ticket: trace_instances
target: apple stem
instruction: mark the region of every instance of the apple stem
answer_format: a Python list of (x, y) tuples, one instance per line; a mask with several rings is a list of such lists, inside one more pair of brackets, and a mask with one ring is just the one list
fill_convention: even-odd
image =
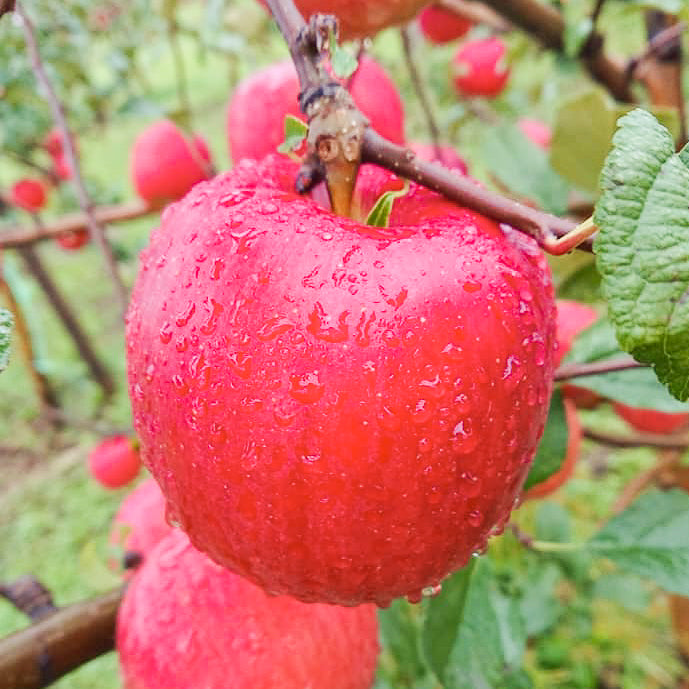
[(414, 59), (411, 38), (409, 29), (409, 25), (400, 28), (400, 35), (403, 48), (403, 52), (411, 80), (419, 102), (424, 113), (432, 144), (435, 150), (435, 155), (438, 160), (442, 160), (442, 152), (440, 146), (440, 132), (433, 111), (429, 97), (425, 89)]
[(94, 205), (85, 187), (76, 151), (76, 147), (67, 123), (64, 106), (59, 99), (45, 69), (38, 46), (33, 25), (20, 2), (15, 2), (15, 11), (21, 20), (24, 32), (26, 47), (36, 80), (41, 86), (52, 111), (53, 118), (59, 128), (68, 162), (71, 168), (78, 203), (87, 220), (87, 225), (91, 236), (103, 255), (123, 316), (128, 302), (127, 291), (119, 273), (113, 251), (106, 237), (102, 227), (97, 220), (93, 212)]
[(593, 221), (593, 217), (590, 217), (566, 234), (555, 239), (548, 238), (544, 239), (544, 248), (550, 255), (563, 255), (571, 251), (593, 236), (597, 232), (598, 228)]

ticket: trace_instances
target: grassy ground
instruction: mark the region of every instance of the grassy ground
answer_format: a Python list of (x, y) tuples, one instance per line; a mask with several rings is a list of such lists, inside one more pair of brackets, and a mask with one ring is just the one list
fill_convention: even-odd
[[(4, 270), (27, 314), (39, 354), (41, 368), (57, 386), (67, 413), (78, 421), (59, 431), (50, 430), (40, 418), (25, 366), (16, 350), (9, 368), (0, 379), (0, 581), (31, 572), (49, 586), (59, 604), (68, 604), (116, 585), (118, 579), (107, 569), (109, 524), (124, 492), (106, 492), (88, 477), (85, 466), (87, 454), (104, 429), (130, 427), (130, 411), (125, 389), (122, 328), (98, 252), (91, 246), (75, 254), (63, 252), (47, 241), (39, 249), (117, 380), (119, 389), (96, 423), (90, 420), (99, 402), (99, 393), (37, 288), (24, 273), (16, 257), (6, 254)], [(538, 687), (594, 687), (596, 669), (622, 666), (623, 689), (670, 686), (675, 668), (663, 596), (635, 580), (625, 586), (637, 594), (635, 604), (609, 596), (590, 606), (573, 591), (567, 592), (568, 612), (550, 636), (529, 648), (528, 664), (535, 672)], [(228, 159), (224, 127), (224, 107), (233, 79), (287, 53), (273, 34), (262, 46), (254, 46), (238, 63), (210, 52), (203, 57), (189, 40), (184, 45), (190, 88), (195, 109), (194, 128), (207, 138), (219, 169), (227, 169)], [(584, 538), (605, 515), (614, 496), (634, 473), (654, 460), (649, 451), (606, 451), (587, 443), (576, 476), (556, 499), (572, 511), (574, 537)], [(119, 198), (131, 198), (126, 156), (135, 136), (155, 115), (123, 117), (79, 138), (86, 174)], [(447, 63), (453, 48), (445, 47), (424, 55), (420, 65), (441, 107), (441, 127), (474, 165), (474, 172), (486, 178), (479, 148), (483, 123), (468, 114), (448, 89)], [(533, 55), (527, 66), (515, 69), (515, 88), (494, 106), (500, 114), (545, 114), (558, 94), (557, 80), (543, 81), (553, 66), (553, 57)], [(399, 37), (389, 31), (375, 42), (374, 51), (395, 75), (407, 107), (407, 132), (410, 138), (424, 138), (424, 122), (400, 56)], [(121, 268), (127, 284), (133, 283), (137, 265), (136, 258), (157, 218), (152, 217), (116, 225), (109, 233), (122, 257)], [(143, 64), (155, 88), (154, 99), (162, 109), (176, 107), (173, 64), (162, 46), (144, 47)], [(120, 685), (113, 653), (90, 663), (54, 686), (64, 689), (114, 689)], [(25, 618), (0, 602), (0, 636), (25, 626)], [(525, 505), (519, 517), (527, 527), (538, 521), (537, 508)], [(565, 278), (579, 258), (558, 261), (557, 273)], [(8, 167), (0, 169), (0, 185), (6, 185), (19, 171)], [(620, 428), (622, 424), (605, 411), (602, 424)], [(589, 419), (601, 424), (601, 415)]]

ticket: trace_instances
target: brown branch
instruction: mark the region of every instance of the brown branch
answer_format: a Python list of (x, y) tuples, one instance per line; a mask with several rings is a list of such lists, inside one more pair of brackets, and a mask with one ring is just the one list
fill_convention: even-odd
[(35, 622), (58, 610), (54, 604), (51, 592), (33, 575), (25, 575), (7, 584), (0, 584), (0, 595), (9, 601), (20, 611), (27, 615), (31, 621)]
[(3, 14), (14, 11), (15, 0), (0, 0), (0, 18)]
[(54, 170), (43, 166), (34, 162), (34, 161), (25, 156), (10, 150), (9, 150), (4, 152), (18, 162), (27, 167), (29, 167), (35, 170), (48, 179), (52, 185), (56, 185), (60, 183), (60, 178)]
[(26, 245), (18, 248), (18, 252), (21, 256), (28, 270), (42, 289), (47, 299), (55, 311), (74, 343), (81, 357), (88, 367), (95, 380), (99, 384), (106, 396), (110, 396), (114, 391), (114, 383), (110, 374), (95, 352), (88, 336), (81, 326), (77, 318), (33, 247)]
[(119, 273), (112, 248), (108, 242), (103, 229), (93, 214), (93, 203), (85, 187), (76, 151), (76, 147), (68, 126), (64, 108), (55, 91), (44, 67), (36, 39), (33, 25), (20, 2), (16, 2), (15, 9), (22, 21), (27, 50), (35, 77), (42, 87), (51, 109), (53, 116), (62, 136), (65, 153), (72, 172), (78, 203), (87, 220), (87, 224), (92, 240), (101, 250), (123, 314), (128, 304), (127, 291)]
[(3, 299), (14, 317), (14, 329), (31, 378), (38, 397), (45, 412), (59, 407), (57, 395), (52, 385), (45, 375), (36, 368), (35, 361), (35, 354), (28, 325), (21, 309), (8, 283), (0, 275), (0, 299)]
[[(291, 0), (267, 0), (292, 55), (301, 84), (300, 105), (309, 120), (309, 163), (299, 172), (302, 180), (319, 179), (317, 160), (323, 162), (332, 202), (334, 198), (330, 162), (326, 156), (339, 149), (341, 155), (334, 161), (338, 163), (346, 156), (340, 176), (352, 189), (360, 161), (356, 155), (343, 156), (342, 151), (351, 152), (350, 142), (360, 147), (361, 161), (374, 163), (443, 194), (451, 200), (474, 209), (500, 222), (507, 223), (535, 237), (547, 252), (558, 255), (577, 247), (591, 250), (591, 243), (587, 239), (596, 229), (590, 221), (577, 225), (571, 221), (553, 216), (487, 190), (474, 181), (456, 174), (440, 165), (421, 160), (410, 150), (387, 141), (371, 128), (344, 88), (332, 82), (321, 66), (321, 54), (325, 48), (321, 29), (332, 28), (335, 18), (325, 15), (314, 15), (308, 27)], [(328, 118), (333, 113), (347, 116), (339, 119), (340, 126), (336, 117)], [(300, 191), (308, 190), (310, 184), (302, 184)], [(337, 205), (333, 203), (334, 212), (347, 215), (339, 211)], [(339, 208), (349, 208), (347, 199)], [(338, 136), (348, 136), (346, 144)], [(313, 125), (318, 119), (318, 129)]]
[(647, 367), (647, 364), (640, 363), (630, 357), (587, 363), (575, 363), (565, 364), (559, 367), (555, 372), (555, 381), (564, 380), (616, 371), (625, 370), (633, 368)]
[[(15, 225), (9, 226), (0, 226), (0, 248), (13, 248), (52, 238), (63, 233), (87, 229), (88, 223), (87, 217), (83, 212), (68, 214), (39, 228)], [(99, 223), (107, 224), (134, 219), (156, 212), (157, 208), (143, 201), (134, 201), (124, 204), (100, 206), (93, 209), (94, 215)]]
[(425, 117), (432, 144), (435, 150), (435, 154), (438, 160), (442, 160), (442, 152), (440, 148), (440, 132), (434, 116), (432, 107), (422, 80), (419, 74), (413, 55), (413, 51), (409, 28), (408, 25), (400, 28), (400, 34), (402, 42), (404, 56), (412, 83)]
[(440, 0), (436, 4), (469, 20), (474, 24), (487, 26), (495, 32), (502, 33), (507, 32), (512, 28), (509, 22), (489, 7), (482, 3), (471, 0)]
[[(550, 5), (534, 0), (483, 0), (487, 4), (520, 28), (530, 34), (546, 47), (560, 52), (564, 51), (564, 40), (565, 22), (560, 12)], [(580, 55), (580, 59), (592, 77), (604, 86), (617, 100), (634, 103), (635, 99), (631, 91), (625, 67), (605, 54), (603, 50), (603, 40), (600, 34), (594, 32), (587, 41)]]
[(674, 449), (681, 450), (689, 447), (689, 436), (685, 433), (678, 435), (661, 435), (646, 433), (624, 434), (615, 434), (602, 432), (585, 426), (582, 430), (583, 436), (606, 446), (622, 448), (651, 447), (661, 449)]
[(118, 589), (92, 599), (61, 608), (34, 624), (0, 640), (0, 689), (41, 689), (83, 664), (114, 648), (115, 627), (117, 611), (125, 589)]

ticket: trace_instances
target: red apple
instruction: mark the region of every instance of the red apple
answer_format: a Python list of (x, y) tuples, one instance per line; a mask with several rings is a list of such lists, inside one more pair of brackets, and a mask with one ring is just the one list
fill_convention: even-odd
[[(576, 337), (584, 330), (591, 326), (599, 318), (596, 310), (589, 306), (573, 301), (560, 299), (556, 301), (557, 313), (557, 339), (558, 347), (556, 357), (556, 366), (560, 365), (563, 359), (569, 351)], [(574, 402), (577, 407), (583, 409), (591, 409), (598, 405), (603, 399), (597, 393), (573, 384), (565, 384), (562, 388), (563, 395)]]
[(139, 450), (135, 442), (125, 436), (114, 436), (99, 443), (90, 453), (88, 459), (89, 468), (93, 477), (106, 488), (118, 488), (126, 485), (136, 478), (140, 470), (141, 464)]
[(161, 539), (172, 530), (165, 518), (165, 499), (156, 482), (152, 479), (147, 479), (135, 488), (123, 501), (113, 521), (110, 539), (111, 544), (125, 551), (137, 552), (146, 557)]
[[(327, 13), (336, 15), (339, 21), (340, 37), (343, 41), (370, 36), (389, 26), (401, 24), (413, 18), (417, 11), (429, 0), (296, 0), (295, 4), (305, 19), (316, 13)], [(266, 6), (265, 0), (260, 0), (262, 4)]]
[(53, 127), (46, 136), (43, 142), (43, 146), (52, 158), (53, 158), (63, 155), (63, 141), (61, 133), (58, 127)]
[[(421, 596), (421, 591), (465, 564), (506, 521), (528, 470), (544, 424), (552, 385), (555, 311), (549, 267), (532, 239), (414, 185), (394, 205), (389, 228), (369, 227), (331, 214), (310, 200), (289, 193), (298, 166), (283, 157), (273, 155), (260, 164), (247, 160), (233, 171), (196, 187), (183, 201), (169, 208), (145, 252), (127, 317), (127, 351), (130, 396), (145, 463), (162, 487), (172, 516), (201, 551), (272, 593), (288, 593), (306, 602), (385, 603), (400, 595)], [(363, 179), (380, 185), (380, 173)]]
[(638, 431), (659, 434), (669, 434), (682, 430), (689, 425), (689, 413), (670, 413), (634, 407), (618, 402), (614, 402), (613, 407), (619, 416), (623, 418), (628, 424)]
[[(238, 86), (229, 103), (227, 115), (227, 132), (231, 158), (236, 162), (244, 158), (260, 159), (275, 151), (284, 140), (284, 122), (287, 114), (303, 119), (298, 106), (299, 83), (292, 61), (286, 61), (269, 66), (251, 75)], [(373, 127), (383, 136), (398, 144), (404, 143), (404, 114), (401, 99), (394, 84), (383, 68), (371, 58), (363, 57), (350, 85), (350, 91), (359, 108), (370, 120)]]
[(132, 182), (138, 193), (144, 200), (154, 204), (160, 204), (180, 198), (190, 190), (196, 183), (209, 177), (210, 154), (205, 142), (198, 134), (188, 139), (171, 120), (164, 120), (155, 123), (142, 132), (137, 138), (133, 146), (130, 158), (130, 167)]
[(440, 151), (437, 151), (435, 146), (431, 144), (418, 143), (414, 143), (409, 146), (418, 156), (424, 160), (442, 163), (444, 166), (457, 171), (464, 175), (468, 175), (468, 168), (466, 163), (462, 157), (458, 154), (452, 146), (446, 145), (440, 146)]
[(376, 611), (371, 605), (350, 608), (319, 604), (307, 605), (285, 596), (272, 598), (259, 588), (214, 563), (192, 547), (184, 533), (173, 531), (156, 546), (130, 583), (118, 613), (116, 641), (125, 689), (364, 689), (372, 687), (379, 648)]
[(579, 457), (582, 434), (581, 426), (576, 407), (573, 401), (565, 398), (564, 403), (568, 435), (566, 454), (563, 462), (559, 470), (544, 481), (533, 486), (524, 492), (522, 496), (524, 500), (543, 498), (553, 493), (565, 483), (572, 475)]
[(10, 202), (16, 206), (32, 213), (40, 211), (44, 206), (46, 202), (46, 192), (44, 184), (40, 180), (32, 179), (22, 179), (12, 185), (10, 192)]
[(522, 118), (517, 123), (517, 125), (524, 135), (534, 143), (544, 149), (548, 149), (550, 145), (552, 137), (552, 131), (548, 125), (536, 119)]
[(71, 230), (63, 232), (55, 236), (56, 243), (63, 249), (70, 251), (75, 251), (90, 242), (90, 236), (88, 230), (84, 229), (79, 229), (77, 230)]
[(458, 93), (463, 96), (477, 96), (494, 97), (502, 92), (509, 78), (509, 68), (506, 62), (506, 44), (499, 38), (493, 37), (484, 39), (470, 40), (461, 45), (455, 54), (452, 61), (452, 73), (455, 87)]
[(421, 30), (426, 38), (430, 41), (437, 44), (441, 44), (453, 41), (462, 37), (471, 29), (472, 23), (470, 20), (458, 13), (447, 9), (440, 5), (430, 4), (421, 11), (418, 18)]

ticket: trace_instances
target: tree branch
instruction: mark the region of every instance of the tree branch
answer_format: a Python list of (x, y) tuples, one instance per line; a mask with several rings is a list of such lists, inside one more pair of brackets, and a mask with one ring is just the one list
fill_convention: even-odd
[(116, 615), (125, 589), (121, 588), (92, 599), (61, 608), (34, 624), (0, 640), (0, 689), (41, 689), (83, 664), (114, 648)]
[(662, 449), (674, 449), (681, 450), (689, 447), (689, 436), (685, 433), (678, 435), (659, 435), (647, 433), (623, 434), (615, 434), (602, 432), (585, 426), (582, 430), (583, 436), (604, 445), (621, 448), (650, 447)]
[[(0, 248), (14, 248), (52, 238), (63, 233), (75, 231), (88, 228), (88, 218), (84, 213), (78, 212), (65, 215), (51, 223), (45, 224), (40, 228), (15, 225), (9, 226), (0, 226)], [(99, 223), (107, 224), (134, 219), (156, 212), (159, 209), (143, 201), (133, 201), (128, 203), (95, 207), (92, 212)]]
[(566, 380), (585, 376), (594, 375), (634, 368), (646, 367), (649, 365), (638, 362), (630, 357), (580, 364), (576, 363), (564, 364), (557, 369), (555, 373), (554, 380)]
[(412, 83), (425, 117), (432, 144), (435, 149), (436, 156), (440, 161), (442, 158), (442, 153), (440, 149), (440, 132), (434, 116), (431, 104), (414, 60), (413, 53), (412, 43), (410, 35), (409, 26), (400, 27), (400, 34), (403, 48), (403, 52)]
[(123, 313), (126, 309), (128, 302), (127, 291), (119, 273), (114, 255), (101, 226), (93, 214), (93, 204), (85, 187), (74, 142), (67, 123), (64, 106), (59, 99), (46, 72), (41, 58), (32, 23), (20, 2), (16, 2), (15, 9), (22, 21), (27, 49), (34, 74), (44, 91), (54, 118), (62, 137), (67, 160), (71, 168), (78, 201), (82, 211), (86, 216), (88, 228), (93, 241), (101, 250), (109, 272)]
[[(550, 5), (533, 0), (482, 0), (489, 6), (523, 30), (530, 34), (546, 47), (560, 52), (564, 51), (564, 40), (565, 22), (560, 12)], [(580, 56), (582, 62), (593, 78), (604, 86), (617, 100), (634, 103), (635, 99), (632, 94), (624, 65), (618, 63), (604, 53), (602, 36), (594, 31), (588, 39)]]
[(481, 2), (470, 0), (439, 0), (436, 4), (469, 20), (474, 24), (487, 26), (494, 31), (501, 33), (507, 32), (512, 28), (509, 22), (493, 10)]

